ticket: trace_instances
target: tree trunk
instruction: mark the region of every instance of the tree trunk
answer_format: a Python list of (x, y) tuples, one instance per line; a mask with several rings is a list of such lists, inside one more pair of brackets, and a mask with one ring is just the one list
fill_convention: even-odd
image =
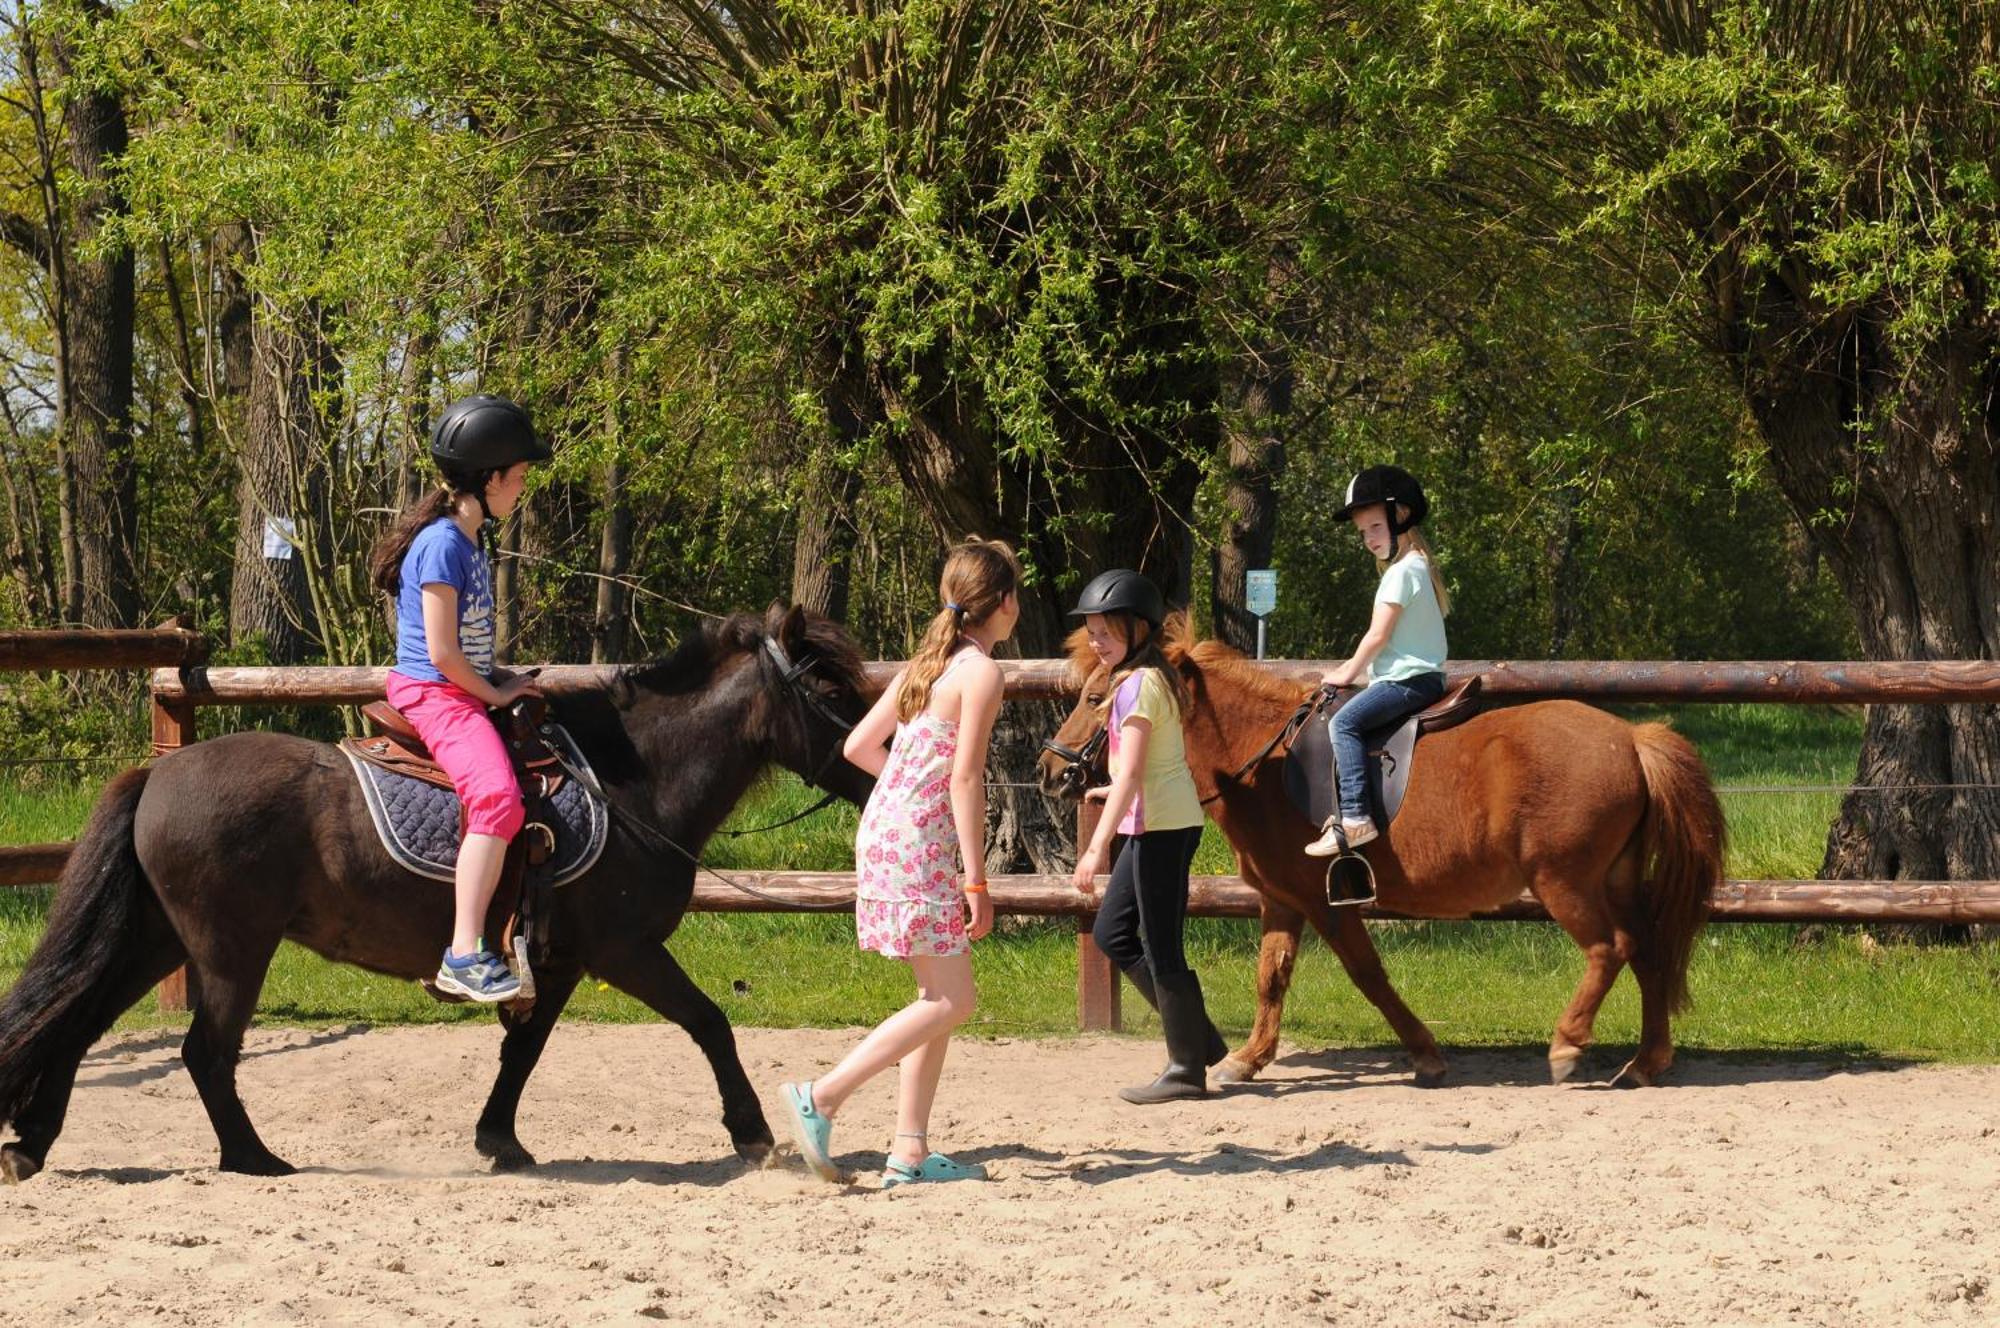
[[(70, 166), (77, 183), (63, 243), (67, 278), (64, 303), (67, 394), (61, 428), (74, 476), (72, 532), (78, 557), (76, 589), (70, 594), (80, 621), (90, 627), (138, 626), (142, 611), (137, 562), (137, 471), (131, 431), (134, 359), (134, 258), (125, 244), (103, 251), (102, 233), (129, 211), (113, 173), (129, 142), (125, 112), (117, 94), (90, 80), (77, 78), (65, 98)], [(73, 51), (59, 34), (49, 44), (58, 70), (67, 83), (73, 76)], [(82, 10), (94, 24), (110, 13), (99, 0), (87, 0)]]
[(624, 580), (630, 566), (634, 521), (626, 495), (626, 465), (616, 457), (604, 467), (605, 505), (599, 552), (596, 602), (592, 630), (592, 663), (624, 662), (628, 651), (630, 591)]
[[(1797, 317), (1804, 300), (1780, 289), (1761, 305), (1755, 331), (1740, 331), (1736, 346), (1750, 403), (1769, 446), (1777, 482), (1840, 585), (1854, 615), (1865, 656), (1874, 659), (2000, 659), (2000, 362), (1995, 329), (1971, 315), (1918, 364), (1901, 361), (1887, 349), (1887, 311), (1867, 310), (1845, 317)], [(1828, 836), (1822, 875), (1833, 878), (1990, 879), (2000, 875), (2000, 801), (1988, 786), (2000, 781), (2000, 708), (1961, 705), (1869, 707), (1856, 782)]]
[[(910, 493), (945, 545), (970, 533), (1007, 539), (1040, 569), (1072, 567), (1087, 575), (1110, 567), (1134, 567), (1156, 580), (1172, 606), (1185, 606), (1190, 592), (1192, 543), (1186, 522), (1201, 475), (1190, 454), (1212, 453), (1216, 444), (1214, 382), (1144, 382), (1133, 385), (1135, 395), (1170, 392), (1193, 401), (1181, 439), (1113, 431), (1081, 418), (1060, 480), (1039, 457), (1002, 454), (958, 394), (943, 394), (920, 403), (903, 397), (890, 373), (871, 374), (889, 425), (886, 446)], [(1073, 857), (1073, 824), (1034, 787), (1038, 744), (1055, 726), (1056, 716), (1044, 707), (1011, 705), (996, 728), (990, 761), (999, 785), (989, 803), (988, 871), (1055, 870)], [(1045, 574), (1024, 589), (1014, 648), (1027, 657), (1058, 655), (1073, 624), (1066, 613), (1076, 587)], [(1106, 514), (1108, 522), (1053, 530), (1051, 516), (1068, 511)], [(1154, 333), (1170, 341), (1176, 326), (1162, 319)], [(948, 381), (941, 372), (921, 375), (922, 381)]]
[(808, 461), (795, 502), (797, 517), (791, 584), (791, 601), (841, 622), (846, 621), (857, 532), (854, 525), (854, 508), (860, 492), (860, 469), (847, 461), (881, 422), (879, 399), (867, 396), (864, 382), (849, 382), (823, 393), (833, 431), (833, 450), (817, 449)]
[(1288, 351), (1275, 345), (1244, 370), (1239, 408), (1226, 429), (1227, 464), (1223, 479), (1223, 527), (1213, 555), (1211, 583), (1211, 622), (1214, 636), (1249, 654), (1256, 646), (1256, 619), (1246, 609), (1247, 571), (1270, 567), (1279, 505), (1277, 487), (1287, 459), (1283, 431), (1292, 407), (1294, 375)]
[(320, 550), (305, 543), (320, 533), (319, 509), (324, 500), (327, 429), (315, 397), (338, 373), (333, 353), (320, 326), (318, 310), (309, 308), (294, 318), (264, 303), (257, 310), (251, 326), (251, 367), (245, 425), (239, 450), (238, 529), (230, 609), (231, 638), (237, 644), (261, 636), (273, 664), (298, 663), (319, 637), (308, 584), (308, 563)]

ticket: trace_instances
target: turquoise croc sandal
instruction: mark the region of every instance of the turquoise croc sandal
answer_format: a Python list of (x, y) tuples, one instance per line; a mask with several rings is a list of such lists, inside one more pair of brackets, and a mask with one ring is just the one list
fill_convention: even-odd
[(932, 1152), (918, 1165), (914, 1167), (893, 1157), (887, 1159), (881, 1182), (884, 1189), (912, 1183), (938, 1182), (989, 1179), (984, 1165), (960, 1163), (939, 1152)]
[(780, 1093), (787, 1107), (795, 1141), (803, 1158), (810, 1169), (826, 1181), (838, 1182), (841, 1176), (829, 1156), (828, 1147), (832, 1121), (817, 1110), (812, 1102), (811, 1081), (802, 1084), (786, 1083), (780, 1085)]

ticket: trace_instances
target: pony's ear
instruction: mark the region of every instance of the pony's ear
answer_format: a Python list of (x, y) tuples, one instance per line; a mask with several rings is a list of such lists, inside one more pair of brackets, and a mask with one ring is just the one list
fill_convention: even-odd
[[(775, 634), (785, 650), (796, 658), (807, 645), (808, 612), (803, 606), (794, 604), (783, 608)], [(781, 606), (773, 605), (774, 612), (779, 610)]]

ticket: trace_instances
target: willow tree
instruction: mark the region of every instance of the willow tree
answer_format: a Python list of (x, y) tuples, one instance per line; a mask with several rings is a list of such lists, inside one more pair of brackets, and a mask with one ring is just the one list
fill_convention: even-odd
[(1033, 7), (1002, 0), (925, 0), (882, 11), (828, 3), (731, 5), (726, 16), (698, 0), (632, 0), (614, 4), (556, 3), (548, 57), (596, 71), (570, 90), (597, 99), (573, 118), (597, 134), (654, 144), (655, 234), (643, 259), (674, 292), (661, 298), (789, 345), (789, 362), (843, 451), (875, 440), (943, 541), (973, 530), (1019, 541), (1040, 573), (1024, 619), (1024, 649), (1053, 649), (1072, 570), (1122, 562), (1145, 567), (1178, 599), (1189, 593), (1191, 548), (1185, 518), (1202, 469), (1219, 445), (1220, 366), (1266, 272), (1258, 259), (1283, 82), (1309, 63), (1322, 8), (1268, 4), (1241, 11), (1085, 0)]
[[(914, 0), (897, 8), (756, 0), (719, 10), (702, 0), (554, 1), (538, 38), (546, 62), (576, 71), (561, 89), (597, 151), (645, 146), (651, 161), (631, 185), (654, 203), (633, 267), (650, 275), (659, 336), (717, 344), (725, 360), (754, 342), (799, 385), (799, 413), (846, 459), (882, 449), (941, 545), (968, 533), (1003, 536), (1020, 547), (1033, 574), (1018, 639), (1027, 654), (1055, 653), (1078, 577), (1108, 565), (1140, 566), (1183, 602), (1193, 583), (1189, 510), (1221, 438), (1222, 360), (1257, 315), (1275, 126), (1291, 114), (1281, 85), (1313, 67), (1324, 8), (1277, 3), (1239, 9), (1083, 0)], [(1052, 862), (1049, 836), (1028, 832), (1029, 856)], [(1035, 821), (1041, 813), (1020, 799), (1007, 813)]]
[[(2000, 6), (1923, 0), (1569, 0), (1434, 6), (1439, 46), (1477, 71), (1477, 110), (1456, 119), (1439, 151), (1484, 163), (1499, 202), (1547, 219), (1551, 203), (1568, 210), (1560, 243), (1587, 243), (1629, 278), (1639, 304), (1661, 312), (1710, 349), (1736, 380), (1789, 507), (1840, 584), (1865, 653), (1881, 659), (2000, 659), (2000, 137)], [(2000, 713), (1992, 707), (1870, 707), (1857, 783), (1830, 834), (1824, 870), (1829, 876), (1990, 877), (2000, 872), (2000, 805), (1985, 787), (2000, 779)]]

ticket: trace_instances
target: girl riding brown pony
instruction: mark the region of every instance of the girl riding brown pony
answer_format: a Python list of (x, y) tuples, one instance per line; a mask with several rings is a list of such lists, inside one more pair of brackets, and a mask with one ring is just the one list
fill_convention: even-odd
[[(1595, 1015), (1621, 969), (1630, 966), (1641, 990), (1642, 1028), (1638, 1052), (1613, 1080), (1623, 1085), (1652, 1085), (1673, 1063), (1669, 1016), (1686, 1004), (1688, 961), (1722, 871), (1725, 822), (1706, 769), (1693, 746), (1662, 723), (1632, 724), (1580, 702), (1550, 701), (1493, 709), (1419, 743), (1407, 796), (1392, 827), (1367, 848), (1383, 909), (1416, 917), (1462, 918), (1506, 904), (1527, 890), (1586, 953), (1586, 973), (1557, 1024), (1548, 1055), (1552, 1080), (1567, 1079), (1592, 1041)], [(1217, 641), (1167, 647), (1191, 695), (1184, 721), (1187, 759), (1208, 813), (1236, 849), (1241, 877), (1263, 895), (1258, 1011), (1249, 1041), (1217, 1070), (1223, 1081), (1250, 1079), (1271, 1062), (1302, 925), (1309, 920), (1335, 951), (1359, 990), (1381, 1011), (1413, 1058), (1419, 1085), (1441, 1083), (1446, 1067), (1436, 1039), (1394, 991), (1357, 909), (1328, 904), (1325, 862), (1304, 854), (1316, 830), (1283, 791), (1283, 749), (1251, 762), (1309, 693), (1312, 684), (1274, 676)], [(1106, 678), (1080, 633), (1067, 643), (1082, 695), (1051, 744), (1080, 751), (1098, 724)], [(1041, 759), (1048, 793), (1073, 792), (1065, 758), (1051, 751)]]

